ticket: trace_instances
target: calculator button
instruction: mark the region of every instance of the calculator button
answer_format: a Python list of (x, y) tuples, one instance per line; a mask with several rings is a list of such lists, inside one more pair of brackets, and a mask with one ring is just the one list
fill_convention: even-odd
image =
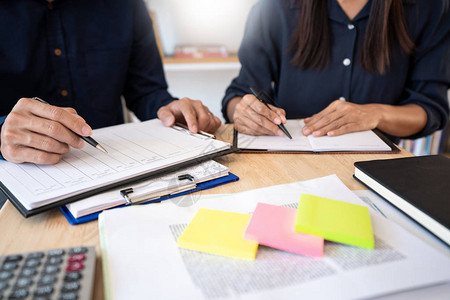
[(79, 262), (72, 262), (74, 263), (69, 263), (66, 268), (66, 272), (70, 272), (79, 271), (83, 269), (84, 268), (83, 263)]
[(87, 252), (87, 248), (85, 247), (74, 247), (76, 248), (72, 248), (69, 250), (69, 254), (76, 254), (85, 253)]
[(62, 288), (62, 292), (72, 292), (77, 291), (80, 287), (81, 286), (80, 283), (76, 282), (65, 282)]
[(42, 252), (33, 252), (35, 253), (31, 253), (27, 255), (27, 260), (30, 259), (42, 259), (40, 258), (44, 257), (44, 253)]
[(23, 276), (28, 277), (33, 276), (37, 273), (37, 269), (35, 268), (25, 268), (23, 269), (22, 270), (20, 276)]
[(65, 250), (63, 249), (56, 249), (52, 250), (49, 250), (48, 252), (48, 256), (61, 256), (65, 254)]
[(5, 261), (5, 262), (9, 262), (18, 261), (22, 260), (23, 256), (21, 255), (8, 255), (10, 256), (6, 256)]
[(47, 296), (53, 293), (53, 287), (49, 285), (45, 286), (41, 286), (37, 287), (34, 293), (35, 296)]
[(21, 289), (17, 289), (13, 291), (10, 295), (8, 299), (22, 299), (28, 296), (28, 289), (23, 288)]
[(68, 292), (70, 293), (65, 293), (61, 294), (60, 298), (58, 299), (63, 300), (74, 300), (78, 299), (78, 294), (75, 292)]
[(15, 286), (19, 288), (23, 288), (31, 285), (33, 282), (32, 278), (26, 277), (21, 277), (16, 281)]
[[(0, 295), (1, 293), (1, 292), (7, 288), (8, 288), (9, 285), (7, 281), (0, 281)], [(1, 296), (0, 298), (1, 300)]]
[(79, 262), (84, 261), (86, 257), (85, 254), (73, 254), (75, 255), (71, 255), (68, 260), (69, 263), (74, 262)]
[(11, 262), (5, 262), (1, 268), (1, 270), (8, 271), (15, 270), (18, 266), (19, 265), (18, 262), (14, 262), (15, 261)]
[(66, 282), (72, 281), (76, 281), (82, 278), (82, 276), (81, 272), (70, 272), (65, 275), (64, 280)]
[(40, 264), (40, 260), (38, 259), (33, 259), (35, 258), (31, 259), (30, 259), (25, 262), (25, 267), (29, 268), (33, 268), (39, 266)]
[(54, 265), (61, 264), (63, 260), (62, 257), (58, 256), (53, 256), (48, 258), (45, 264), (50, 265)]
[(52, 284), (56, 282), (57, 280), (57, 276), (53, 274), (50, 274), (42, 276), (40, 280), (39, 279), (39, 284), (42, 285)]
[(8, 280), (9, 279), (13, 276), (13, 272), (9, 271), (0, 271), (0, 281)]
[(59, 266), (51, 265), (47, 265), (46, 267), (45, 265), (44, 272), (47, 274), (53, 274), (59, 272), (60, 269)]

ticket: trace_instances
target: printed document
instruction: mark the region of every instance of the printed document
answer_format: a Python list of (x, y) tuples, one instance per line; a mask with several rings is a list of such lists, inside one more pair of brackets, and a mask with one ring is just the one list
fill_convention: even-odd
[(375, 249), (371, 250), (325, 241), (324, 258), (312, 258), (267, 247), (260, 246), (254, 261), (229, 258), (178, 248), (177, 239), (200, 207), (242, 213), (252, 213), (258, 202), (297, 208), (300, 194), (304, 193), (363, 205), (367, 205), (347, 188), (334, 174), (323, 178), (263, 188), (234, 194), (197, 196), (193, 195), (156, 205), (105, 211), (100, 215), (99, 224), (106, 293), (107, 299), (142, 299), (146, 298), (183, 299), (345, 299), (367, 298), (450, 281), (450, 264), (449, 253), (441, 253), (435, 249), (370, 208), (370, 212), (375, 236)]
[(63, 157), (61, 161), (54, 165), (16, 164), (5, 161), (0, 161), (0, 180), (21, 203), (26, 209), (31, 209), (90, 190), (109, 184), (118, 182), (183, 162), (189, 161), (206, 155), (231, 148), (229, 144), (215, 139), (202, 139), (163, 125), (159, 119), (149, 121), (123, 124), (94, 130), (93, 136), (109, 153), (104, 153), (87, 144), (83, 149), (73, 149)]

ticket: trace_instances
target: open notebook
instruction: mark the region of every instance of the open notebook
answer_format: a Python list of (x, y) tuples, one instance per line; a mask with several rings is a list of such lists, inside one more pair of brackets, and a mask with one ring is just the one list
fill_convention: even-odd
[(230, 144), (217, 140), (203, 137), (169, 127), (165, 127), (159, 120), (155, 119), (149, 121), (123, 124), (94, 130), (93, 136), (109, 153), (104, 153), (87, 144), (83, 149), (73, 149), (58, 163), (54, 165), (17, 164), (5, 161), (0, 161), (0, 188), (7, 197), (25, 217), (100, 193), (124, 185), (148, 179), (211, 159), (215, 157), (233, 152)]
[(312, 153), (335, 152), (349, 152), (353, 153), (360, 152), (392, 153), (401, 151), (395, 145), (380, 133), (371, 130), (351, 133), (333, 137), (325, 136), (320, 137), (304, 136), (302, 132), (304, 125), (303, 120), (288, 120), (285, 126), (292, 136), (292, 140), (285, 136), (253, 136), (235, 132), (233, 143), (241, 152), (280, 152), (295, 153), (308, 152)]
[[(158, 202), (171, 196), (177, 195), (186, 192), (192, 192), (199, 189), (206, 189), (214, 186), (232, 181), (236, 181), (239, 178), (229, 172), (229, 168), (212, 160), (197, 165), (186, 168), (155, 178), (131, 185), (124, 185), (107, 192), (95, 195), (66, 205), (64, 211), (68, 219), (72, 219), (74, 224), (78, 224), (82, 221), (82, 217), (114, 207), (124, 205), (154, 202)], [(96, 219), (97, 215), (93, 217), (89, 219)], [(70, 212), (68, 217), (66, 212)]]

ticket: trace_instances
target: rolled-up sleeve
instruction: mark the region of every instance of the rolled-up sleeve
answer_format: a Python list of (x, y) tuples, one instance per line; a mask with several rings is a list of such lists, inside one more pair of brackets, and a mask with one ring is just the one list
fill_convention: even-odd
[(238, 54), (240, 62), (242, 66), (239, 75), (233, 80), (228, 88), (222, 101), (222, 112), (226, 122), (230, 122), (226, 113), (226, 109), (229, 101), (236, 97), (240, 97), (250, 93), (249, 87), (254, 84), (266, 92), (272, 95), (271, 84), (275, 80), (278, 67), (276, 60), (280, 57), (276, 46), (281, 44), (276, 39), (281, 37), (276, 35), (271, 29), (279, 28), (279, 26), (274, 26), (275, 18), (263, 15), (272, 10), (265, 6), (270, 5), (270, 1), (259, 1), (251, 10), (248, 17), (242, 42)]

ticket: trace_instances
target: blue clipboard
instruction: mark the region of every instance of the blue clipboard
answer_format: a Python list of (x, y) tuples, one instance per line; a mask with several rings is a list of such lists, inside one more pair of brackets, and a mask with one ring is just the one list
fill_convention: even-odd
[[(154, 200), (139, 204), (139, 205), (143, 205), (147, 204), (160, 202), (168, 199), (203, 190), (210, 189), (220, 185), (232, 182), (238, 181), (239, 177), (232, 173), (229, 173), (229, 175), (207, 181), (198, 184), (194, 189), (167, 196)], [(98, 219), (98, 215), (103, 211), (96, 212), (82, 217), (76, 218), (72, 215), (65, 205), (60, 207), (59, 207), (61, 211), (71, 225), (76, 225), (84, 223)], [(129, 205), (122, 205), (109, 209), (113, 209), (127, 206)]]

